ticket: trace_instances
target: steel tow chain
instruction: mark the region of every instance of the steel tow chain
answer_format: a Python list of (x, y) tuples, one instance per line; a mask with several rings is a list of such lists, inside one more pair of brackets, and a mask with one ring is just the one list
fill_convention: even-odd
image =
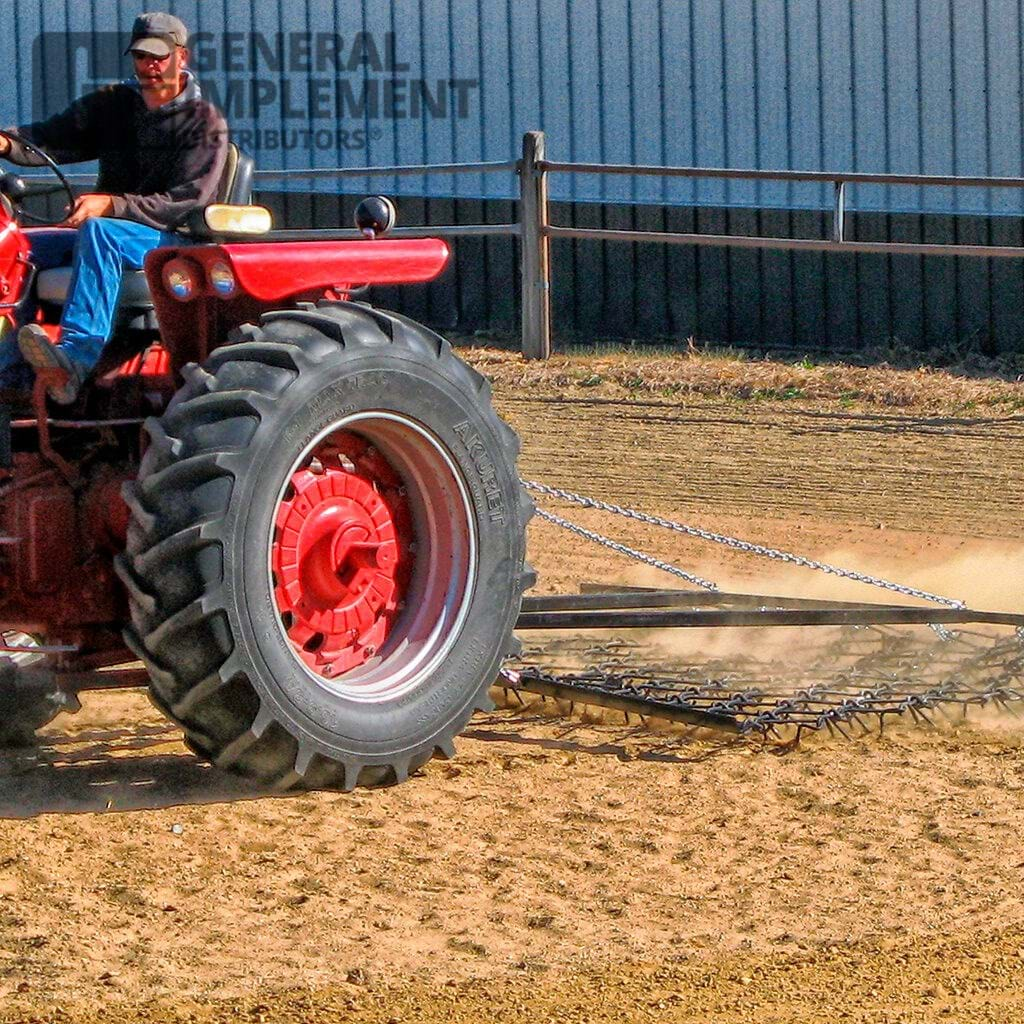
[[(528, 491), (569, 502), (578, 506), (602, 511), (639, 522), (729, 547), (735, 550), (818, 571), (892, 592), (953, 608), (966, 608), (965, 602), (944, 597), (853, 570), (845, 569), (798, 555), (677, 522), (532, 481), (523, 480), (523, 485)], [(598, 534), (588, 538), (616, 550), (650, 564), (656, 564), (657, 560), (625, 547)], [(671, 571), (713, 590), (718, 588), (696, 579), (673, 566)], [(590, 532), (560, 519), (559, 524), (584, 537)], [(935, 627), (937, 633), (945, 640), (952, 635), (941, 627)], [(539, 511), (543, 518), (550, 518), (552, 514)]]
[(719, 591), (717, 585), (676, 566), (622, 544), (594, 531), (589, 530), (543, 509), (538, 508), (536, 512), (537, 516), (579, 536), (631, 558), (675, 576), (709, 591)]

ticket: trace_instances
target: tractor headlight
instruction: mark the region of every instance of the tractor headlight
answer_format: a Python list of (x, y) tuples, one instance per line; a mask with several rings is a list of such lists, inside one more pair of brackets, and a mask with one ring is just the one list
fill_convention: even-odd
[(272, 220), (270, 211), (264, 207), (252, 205), (242, 206), (223, 204), (211, 204), (204, 209), (204, 217), (207, 227), (213, 235), (228, 234), (246, 234), (253, 235), (264, 234), (271, 230)]
[(164, 267), (162, 274), (164, 284), (168, 292), (176, 299), (183, 302), (189, 301), (198, 293), (201, 281), (198, 269), (192, 262), (179, 258), (171, 259)]
[(209, 267), (208, 276), (210, 284), (215, 294), (221, 298), (231, 298), (237, 290), (237, 282), (231, 267), (223, 261), (216, 261)]

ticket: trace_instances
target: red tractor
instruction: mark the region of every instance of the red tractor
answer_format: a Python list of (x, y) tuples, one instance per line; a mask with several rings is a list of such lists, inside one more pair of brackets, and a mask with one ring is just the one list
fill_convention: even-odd
[[(203, 241), (151, 252), (144, 270), (122, 283), (119, 330), (74, 407), (47, 407), (45, 370), (30, 393), (0, 393), (0, 739), (21, 743), (86, 689), (146, 684), (155, 704), (182, 728), (190, 749), (218, 765), (278, 787), (351, 787), (399, 782), (435, 755), (451, 756), (453, 739), (476, 709), (489, 706), (487, 692), (515, 643), (512, 633), (532, 572), (524, 565), (525, 528), (533, 508), (516, 475), (517, 437), (492, 410), (487, 381), (457, 358), (445, 340), (410, 319), (350, 299), (358, 285), (431, 281), (450, 258), (446, 242), (433, 238), (387, 239), (388, 204), (364, 202), (357, 217), (365, 238), (341, 231), (271, 231), (267, 211), (247, 205), (252, 166), (234, 150), (219, 199), (194, 226)], [(0, 316), (12, 322), (28, 308), (55, 339), (70, 268), (37, 272), (30, 257), (35, 231), (21, 226), (25, 181), (6, 174), (0, 182)]]

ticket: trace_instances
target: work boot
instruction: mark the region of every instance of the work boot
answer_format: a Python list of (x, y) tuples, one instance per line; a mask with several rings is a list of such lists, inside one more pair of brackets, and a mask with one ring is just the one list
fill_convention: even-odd
[(67, 372), (67, 383), (47, 385), (48, 396), (60, 405), (68, 405), (74, 402), (77, 396), (85, 375), (81, 370), (60, 347), (52, 342), (42, 327), (36, 324), (30, 324), (21, 328), (18, 334), (18, 344), (24, 360), (38, 371), (44, 369), (61, 369)]

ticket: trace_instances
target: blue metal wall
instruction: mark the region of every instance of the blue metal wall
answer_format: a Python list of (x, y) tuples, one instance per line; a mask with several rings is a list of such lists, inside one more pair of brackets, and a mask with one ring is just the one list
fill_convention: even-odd
[[(210, 86), (226, 97), (231, 82), (259, 80), (277, 87), (277, 97), (231, 118), (237, 134), (249, 133), (260, 166), (264, 168), (492, 160), (515, 157), (523, 130), (542, 126), (549, 134), (548, 154), (557, 159), (744, 167), (1009, 175), (1022, 174), (1022, 0), (361, 0), (164, 0), (195, 32), (212, 34), (202, 47)], [(60, 34), (127, 30), (140, 5), (122, 0), (8, 0), (0, 5), (0, 38), (8, 44), (5, 80), (0, 89), (0, 124), (30, 118), (33, 96), (85, 57), (60, 43)], [(817, 186), (558, 177), (552, 186), (555, 199), (740, 208), (821, 207), (828, 199)], [(266, 59), (242, 60), (239, 72), (225, 72), (226, 31), (268, 40), (320, 33), (341, 35), (347, 58), (359, 33), (367, 33), (382, 57), (336, 75), (331, 69), (295, 70), (302, 57), (276, 70)], [(380, 97), (390, 81), (463, 82), (464, 108), (460, 114), (452, 94), (443, 115), (424, 108), (411, 117), (409, 102), (353, 116), (352, 109), (310, 112), (308, 88), (331, 90), (339, 77), (359, 96), (364, 82)], [(1024, 213), (1024, 198), (1016, 191), (938, 190), (861, 188), (850, 197), (854, 209), (950, 213)], [(417, 194), (499, 198), (512, 195), (513, 182), (505, 175), (372, 183)], [(286, 132), (347, 130), (347, 139), (319, 149)], [(391, 36), (400, 70), (388, 70), (383, 49)], [(346, 191), (361, 191), (371, 183), (349, 182)], [(291, 105), (280, 95), (288, 83)]]

